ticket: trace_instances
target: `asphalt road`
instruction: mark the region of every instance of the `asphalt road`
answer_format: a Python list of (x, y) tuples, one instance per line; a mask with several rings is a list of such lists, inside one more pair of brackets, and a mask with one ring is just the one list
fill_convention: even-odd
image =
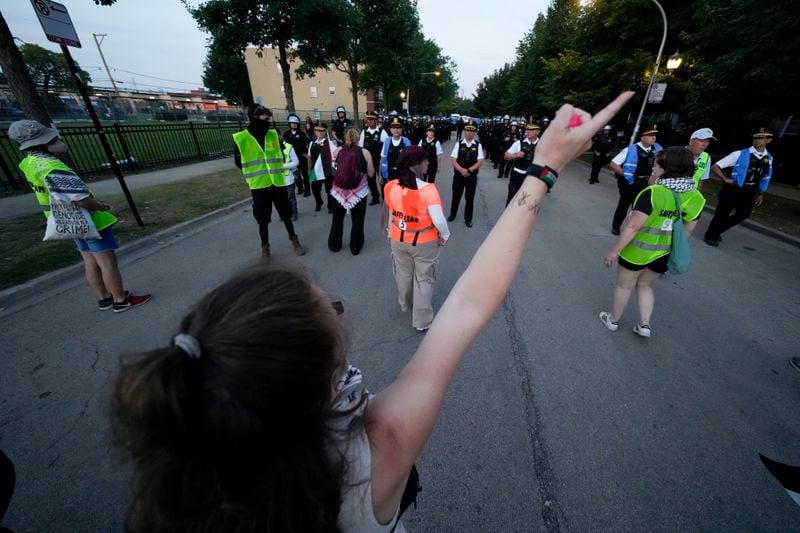
[[(523, 264), (504, 305), (472, 346), (451, 388), (436, 431), (418, 463), (423, 491), (405, 521), (411, 531), (795, 531), (800, 529), (800, 510), (761, 465), (757, 453), (800, 466), (800, 374), (787, 365), (787, 357), (796, 356), (800, 305), (800, 250), (745, 229), (728, 231), (721, 247), (713, 250), (695, 238), (693, 272), (657, 280), (652, 339), (640, 339), (630, 331), (636, 320), (634, 301), (616, 333), (607, 332), (596, 315), (609, 307), (615, 272), (602, 266), (602, 258), (613, 241), (608, 228), (618, 193), (606, 175), (599, 185), (588, 185), (588, 168), (577, 164), (566, 169), (553, 193), (547, 197)], [(152, 291), (155, 299), (147, 306), (119, 315), (95, 310), (91, 294), (80, 276), (14, 304), (0, 313), (0, 447), (17, 463), (17, 490), (3, 525), (19, 531), (118, 531), (124, 519), (128, 468), (108, 438), (107, 393), (120, 354), (167, 344), (181, 315), (201, 294), (259, 255), (257, 230), (249, 210), (242, 209), (120, 257), (127, 286), (136, 291)], [(387, 242), (378, 233), (379, 208), (368, 208), (366, 245), (360, 256), (352, 257), (346, 247), (337, 255), (327, 251), (328, 214), (313, 212), (313, 200), (300, 198), (301, 219), (295, 225), (308, 254), (299, 260), (325, 290), (344, 302), (350, 335), (352, 362), (364, 371), (369, 389), (380, 390), (398, 373), (421, 339), (397, 304)], [(508, 181), (496, 179), (489, 165), (479, 179), (474, 228), (465, 228), (462, 218), (451, 224), (452, 238), (443, 252), (435, 302), (438, 307), (500, 214)], [(273, 224), (272, 255), (293, 261), (290, 244), (280, 224)], [(442, 170), (438, 182), (446, 208), (450, 205), (451, 174)]]

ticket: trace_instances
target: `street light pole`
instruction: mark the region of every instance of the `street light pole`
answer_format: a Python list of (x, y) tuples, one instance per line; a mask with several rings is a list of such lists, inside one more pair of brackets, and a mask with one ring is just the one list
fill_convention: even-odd
[(666, 40), (668, 27), (666, 15), (660, 3), (656, 0), (651, 0), (657, 7), (661, 15), (663, 23), (663, 34), (661, 43), (650, 81), (641, 106), (629, 144), (630, 145), (634, 144), (640, 128), (640, 123), (651, 91), (656, 79)]

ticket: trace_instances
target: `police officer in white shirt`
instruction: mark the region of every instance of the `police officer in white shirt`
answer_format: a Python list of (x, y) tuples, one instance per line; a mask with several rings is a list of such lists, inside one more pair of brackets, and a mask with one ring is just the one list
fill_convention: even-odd
[[(712, 170), (724, 183), (720, 190), (718, 204), (712, 220), (704, 236), (705, 243), (716, 248), (721, 241), (721, 234), (748, 218), (752, 211), (753, 206), (760, 206), (763, 201), (763, 193), (767, 190), (773, 170), (773, 157), (765, 148), (772, 140), (772, 134), (763, 127), (753, 134), (751, 147), (733, 152), (713, 165)], [(731, 168), (729, 176), (723, 169)]]
[(484, 159), (484, 153), (479, 141), (475, 140), (477, 128), (472, 120), (467, 120), (464, 125), (463, 132), (464, 139), (454, 145), (451, 155), (454, 172), (452, 188), (452, 197), (450, 215), (447, 221), (453, 221), (457, 215), (462, 195), (466, 192), (465, 197), (465, 223), (466, 227), (472, 227), (473, 211), (473, 204), (477, 183), (477, 176)]
[(653, 127), (645, 130), (641, 135), (640, 142), (625, 148), (611, 160), (610, 168), (616, 173), (620, 198), (612, 220), (612, 234), (619, 235), (621, 226), (627, 214), (628, 210), (640, 192), (648, 186), (648, 181), (652, 173), (656, 153), (663, 148), (656, 142), (657, 128)]
[(532, 164), (535, 148), (539, 141), (539, 135), (541, 131), (541, 126), (536, 122), (532, 122), (525, 126), (525, 138), (514, 142), (511, 146), (504, 154), (504, 159), (513, 165), (510, 176), (506, 206), (509, 204), (520, 188), (527, 174), (528, 167)]
[[(378, 126), (378, 116), (373, 112), (368, 112), (366, 116), (367, 122), (367, 128), (361, 130), (358, 146), (362, 148), (367, 149), (376, 165), (379, 164), (384, 141), (388, 138), (388, 134), (384, 128)], [(372, 177), (368, 177), (368, 183), (372, 199), (368, 205), (375, 205), (380, 203), (380, 193), (377, 186), (377, 172)]]

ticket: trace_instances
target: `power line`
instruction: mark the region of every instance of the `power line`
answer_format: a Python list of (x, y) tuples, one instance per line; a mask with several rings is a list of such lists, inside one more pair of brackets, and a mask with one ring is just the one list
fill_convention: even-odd
[(119, 71), (147, 78), (154, 79), (158, 80), (185, 84), (192, 85), (204, 85), (200, 82), (187, 82), (180, 80), (168, 79), (147, 75), (127, 70), (115, 67), (112, 67), (112, 70)]

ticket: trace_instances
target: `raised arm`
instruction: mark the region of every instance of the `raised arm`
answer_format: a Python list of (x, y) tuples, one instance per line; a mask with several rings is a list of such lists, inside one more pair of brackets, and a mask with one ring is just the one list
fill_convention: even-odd
[[(504, 298), (517, 272), (547, 188), (544, 182), (535, 177), (528, 176), (517, 194), (503, 213), (451, 291), (415, 354), (394, 382), (370, 402), (367, 412), (366, 427), (372, 450), (372, 489), (374, 509), (378, 518), (395, 509), (411, 466), (430, 436), (443, 403), (447, 389), (464, 354), (474, 339), (492, 317)], [(565, 104), (558, 112), (535, 152), (534, 163), (558, 171), (588, 148), (593, 134), (611, 119), (634, 93), (624, 93), (593, 118), (586, 112)], [(582, 125), (572, 128), (567, 127), (573, 114), (582, 119)]]

